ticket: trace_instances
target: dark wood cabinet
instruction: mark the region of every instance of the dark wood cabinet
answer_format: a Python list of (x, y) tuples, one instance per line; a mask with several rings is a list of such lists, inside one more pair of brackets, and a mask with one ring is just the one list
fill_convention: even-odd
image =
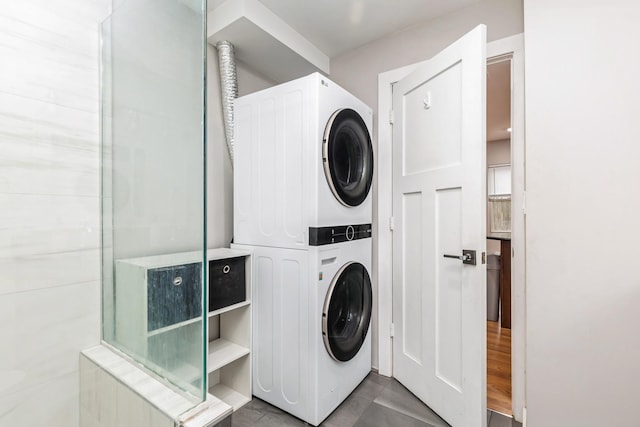
[(501, 257), (500, 280), (500, 308), (501, 312), (500, 319), (502, 328), (511, 328), (511, 240), (505, 240), (501, 240)]
[(504, 232), (504, 236), (488, 236), (487, 238), (491, 240), (500, 240), (500, 323), (502, 328), (511, 328), (511, 241), (510, 237), (505, 237), (509, 234)]

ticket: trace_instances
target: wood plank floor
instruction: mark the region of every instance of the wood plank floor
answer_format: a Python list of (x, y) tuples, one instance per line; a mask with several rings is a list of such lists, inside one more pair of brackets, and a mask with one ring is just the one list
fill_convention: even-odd
[(511, 329), (501, 328), (499, 322), (487, 321), (487, 409), (495, 411), (507, 415), (512, 415), (511, 372)]

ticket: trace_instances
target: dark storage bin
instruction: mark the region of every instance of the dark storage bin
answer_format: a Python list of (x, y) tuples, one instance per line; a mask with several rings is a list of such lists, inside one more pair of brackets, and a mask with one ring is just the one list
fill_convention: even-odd
[(147, 329), (150, 331), (191, 319), (202, 316), (201, 301), (201, 281), (202, 263), (197, 263), (174, 266), (147, 270)]
[(238, 257), (234, 258), (228, 258), (209, 261), (209, 311), (213, 311), (227, 306), (242, 302), (246, 300), (246, 284), (245, 257)]

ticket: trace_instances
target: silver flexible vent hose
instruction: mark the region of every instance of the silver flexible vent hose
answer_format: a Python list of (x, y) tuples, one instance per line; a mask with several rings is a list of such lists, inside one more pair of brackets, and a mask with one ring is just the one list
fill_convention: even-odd
[(233, 45), (227, 41), (219, 41), (216, 45), (218, 56), (220, 79), (223, 117), (227, 147), (231, 161), (232, 167), (234, 158), (234, 133), (233, 128), (234, 122), (233, 103), (238, 94), (237, 76)]

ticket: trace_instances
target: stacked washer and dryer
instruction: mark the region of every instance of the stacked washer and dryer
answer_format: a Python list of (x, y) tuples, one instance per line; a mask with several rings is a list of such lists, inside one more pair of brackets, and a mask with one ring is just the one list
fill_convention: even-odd
[(258, 397), (314, 425), (320, 424), (364, 379), (371, 369), (371, 342), (370, 321), (372, 308), (371, 259), (373, 150), (371, 142), (372, 112), (370, 108), (324, 76), (315, 74), (235, 99), (234, 194), (234, 247), (245, 247), (253, 252), (252, 290), (253, 324), (253, 394)]

